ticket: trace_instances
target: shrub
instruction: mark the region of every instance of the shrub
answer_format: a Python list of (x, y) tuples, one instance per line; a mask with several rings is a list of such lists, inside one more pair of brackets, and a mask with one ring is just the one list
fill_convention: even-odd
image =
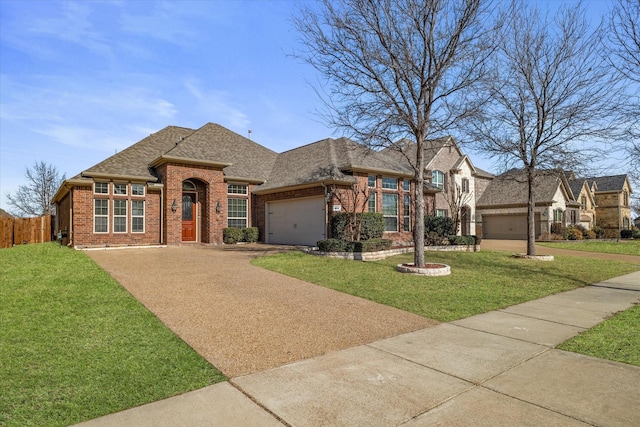
[(223, 229), (223, 242), (226, 244), (234, 244), (243, 240), (244, 236), (244, 232), (242, 228), (230, 227)]
[(320, 251), (329, 252), (346, 252), (350, 242), (345, 241), (347, 240), (332, 238), (330, 239), (322, 240), (317, 242), (318, 247)]
[(596, 238), (601, 239), (605, 237), (605, 231), (602, 227), (596, 226), (594, 226), (592, 230), (596, 233)]
[(640, 230), (637, 230), (637, 229), (633, 231), (633, 238), (636, 239), (640, 239)]
[(243, 231), (243, 237), (244, 241), (250, 243), (254, 243), (258, 241), (259, 235), (259, 231), (257, 227), (251, 227), (242, 229)]
[(603, 234), (603, 238), (608, 239), (617, 239), (619, 236), (618, 230), (612, 229), (604, 229)]
[(435, 233), (443, 239), (450, 235), (452, 235), (456, 232), (454, 223), (452, 218), (446, 217), (430, 216), (428, 215), (424, 217), (425, 229), (425, 239), (429, 233)]
[(620, 235), (621, 238), (624, 239), (629, 239), (633, 237), (633, 230), (628, 229), (630, 230), (624, 229), (626, 230), (621, 230)]
[(565, 230), (565, 235), (568, 240), (583, 240), (583, 234), (581, 230), (575, 227), (567, 227)]
[(565, 234), (565, 226), (561, 223), (552, 223), (551, 226), (551, 234), (556, 234), (562, 236), (566, 235)]
[(425, 246), (439, 246), (444, 244), (448, 244), (448, 240), (447, 238), (442, 236), (438, 233), (432, 231), (432, 232), (425, 233)]
[(392, 245), (392, 240), (386, 239), (377, 238), (364, 241), (356, 242), (351, 242), (352, 252), (373, 252), (390, 249)]
[(583, 237), (586, 239), (596, 239), (597, 237), (597, 235), (595, 231), (591, 230), (587, 230), (586, 233), (584, 233)]
[(474, 245), (476, 240), (474, 236), (449, 236), (448, 239), (450, 244), (453, 245), (468, 245), (466, 246)]
[[(361, 240), (367, 240), (382, 237), (384, 230), (384, 217), (382, 213), (364, 212), (366, 213), (357, 213), (356, 217), (359, 222), (360, 218), (362, 222), (360, 237)], [(331, 217), (331, 225), (332, 237), (339, 239), (349, 239), (352, 237), (347, 235), (348, 226), (352, 213), (344, 212), (333, 213)]]

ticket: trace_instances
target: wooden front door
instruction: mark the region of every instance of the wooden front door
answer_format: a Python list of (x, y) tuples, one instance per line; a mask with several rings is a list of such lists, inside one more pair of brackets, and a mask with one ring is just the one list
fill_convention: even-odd
[(182, 241), (196, 241), (196, 205), (195, 194), (191, 193), (183, 193), (182, 200)]

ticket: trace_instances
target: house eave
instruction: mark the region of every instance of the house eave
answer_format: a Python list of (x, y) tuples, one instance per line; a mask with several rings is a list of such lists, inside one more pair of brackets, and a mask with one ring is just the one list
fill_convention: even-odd
[(248, 183), (249, 184), (262, 184), (267, 181), (263, 179), (261, 179), (253, 177), (231, 176), (225, 176), (225, 181), (228, 182)]
[(166, 163), (173, 163), (186, 165), (203, 166), (217, 167), (222, 168), (227, 167), (232, 165), (232, 163), (226, 162), (220, 162), (189, 158), (178, 157), (163, 155), (152, 161), (149, 165), (151, 167), (156, 167)]
[(54, 196), (51, 200), (52, 205), (60, 201), (69, 193), (72, 187), (77, 186), (92, 186), (92, 181), (77, 179), (69, 178), (71, 179), (64, 180), (61, 184), (58, 190)]
[(81, 175), (88, 178), (93, 178), (115, 180), (146, 182), (157, 182), (158, 178), (150, 175), (144, 176), (135, 175), (119, 174), (110, 174), (106, 173), (90, 172), (84, 171)]
[(301, 184), (292, 185), (262, 189), (253, 190), (252, 193), (258, 195), (263, 195), (276, 193), (289, 191), (293, 191), (310, 188), (331, 185), (353, 185), (356, 181), (355, 179), (351, 179), (347, 180), (343, 179), (327, 179), (325, 180), (317, 181)]
[(409, 172), (382, 168), (377, 168), (367, 167), (359, 165), (352, 165), (341, 169), (343, 171), (349, 171), (366, 173), (370, 173), (372, 172), (377, 174), (386, 175), (390, 175), (402, 177), (408, 177), (413, 178), (414, 174)]
[[(476, 205), (476, 210), (487, 209), (495, 209), (516, 208), (527, 207), (527, 203), (511, 203), (509, 204), (483, 205)], [(534, 206), (538, 207), (551, 206), (553, 205), (554, 201), (547, 201), (545, 202), (534, 202)]]

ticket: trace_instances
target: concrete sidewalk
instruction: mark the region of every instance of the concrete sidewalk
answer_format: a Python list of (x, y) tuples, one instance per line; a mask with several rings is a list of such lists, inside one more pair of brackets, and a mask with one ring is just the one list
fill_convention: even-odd
[(316, 426), (333, 425), (356, 426), (414, 426), (437, 425), (455, 426), (574, 425), (625, 426), (640, 425), (640, 368), (553, 349), (557, 344), (599, 323), (612, 314), (640, 302), (640, 271), (593, 285), (488, 313), (316, 357), (258, 373), (233, 378), (228, 382), (86, 422), (81, 426), (229, 426), (266, 425)]

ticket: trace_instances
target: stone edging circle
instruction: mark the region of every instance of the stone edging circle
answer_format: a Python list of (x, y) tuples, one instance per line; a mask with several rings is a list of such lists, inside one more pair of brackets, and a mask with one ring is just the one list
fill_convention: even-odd
[(397, 264), (397, 271), (404, 273), (427, 276), (431, 277), (451, 275), (451, 271), (450, 266), (445, 264), (428, 264), (423, 268), (414, 267), (414, 264)]
[(512, 255), (512, 257), (520, 259), (527, 259), (539, 261), (554, 261), (554, 256), (552, 255), (530, 255), (519, 253), (517, 253)]

